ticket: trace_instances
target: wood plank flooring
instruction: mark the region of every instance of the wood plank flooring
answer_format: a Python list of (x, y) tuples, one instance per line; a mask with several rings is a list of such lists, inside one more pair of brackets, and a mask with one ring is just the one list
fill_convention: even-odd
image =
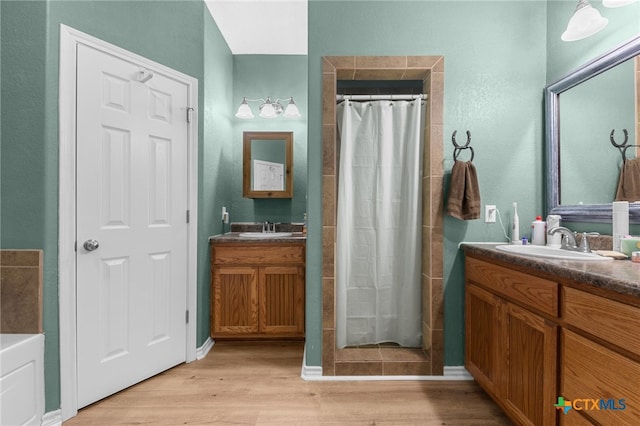
[(81, 410), (77, 416), (65, 422), (63, 426), (80, 425), (149, 424), (228, 425), (477, 425), (487, 426), (512, 424), (493, 401), (473, 381), (306, 381), (300, 378), (303, 350), (303, 342), (230, 342), (217, 342), (206, 358), (187, 364), (183, 364)]

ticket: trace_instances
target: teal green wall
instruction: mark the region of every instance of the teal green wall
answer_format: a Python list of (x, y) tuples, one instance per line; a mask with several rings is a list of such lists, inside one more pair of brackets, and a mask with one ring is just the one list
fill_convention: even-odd
[(221, 210), (223, 206), (229, 206), (235, 190), (232, 185), (232, 174), (234, 169), (233, 122), (233, 110), (235, 103), (233, 92), (233, 57), (218, 28), (206, 9), (204, 15), (204, 110), (199, 119), (204, 120), (204, 138), (199, 158), (199, 168), (200, 172), (198, 208), (199, 212), (198, 267), (198, 348), (208, 339), (210, 332), (210, 255), (208, 237), (225, 232), (221, 219)]
[[(44, 305), (46, 411), (54, 410), (60, 407), (60, 393), (57, 255), (58, 235), (58, 90), (59, 23), (67, 25), (199, 79), (199, 192), (200, 196), (198, 242), (198, 290), (199, 294), (198, 343), (203, 343), (208, 334), (208, 236), (217, 232), (211, 211), (231, 200), (230, 189), (215, 175), (227, 176), (225, 157), (231, 157), (231, 150), (224, 148), (231, 137), (231, 92), (228, 88), (232, 75), (232, 56), (202, 2), (196, 1), (55, 1), (3, 1), (1, 20), (2, 87), (1, 104), (5, 113), (2, 117), (1, 210), (1, 248), (40, 248), (44, 250)], [(205, 77), (205, 61), (208, 72)]]
[[(309, 173), (308, 192), (309, 224), (307, 270), (307, 365), (321, 365), (321, 261), (322, 255), (321, 222), (322, 202), (321, 193), (322, 157), (321, 122), (321, 57), (327, 55), (443, 55), (445, 60), (444, 123), (444, 165), (447, 182), (453, 162), (450, 136), (454, 130), (471, 132), (482, 203), (497, 205), (504, 223), (509, 224), (512, 201), (518, 201), (522, 233), (527, 229), (526, 223), (542, 213), (543, 123), (542, 107), (546, 68), (546, 3), (539, 1), (358, 1), (350, 2), (328, 1), (310, 1), (309, 6)], [(463, 365), (463, 278), (462, 257), (457, 244), (462, 241), (504, 241), (500, 224), (486, 224), (480, 220), (464, 222), (447, 217), (444, 224), (444, 267), (445, 365)]]
[[(306, 206), (307, 172), (307, 121), (308, 117), (307, 106), (308, 68), (307, 57), (302, 55), (235, 55), (234, 60), (233, 89), (233, 115), (244, 97), (251, 99), (266, 99), (267, 95), (272, 99), (293, 97), (302, 117), (294, 119), (280, 117), (273, 119), (265, 119), (258, 116), (260, 102), (248, 102), (256, 118), (248, 120), (234, 118), (232, 139), (233, 147), (232, 202), (228, 206), (231, 222), (302, 222)], [(292, 199), (258, 199), (242, 198), (242, 157), (243, 135), (244, 131), (293, 131), (294, 144), (293, 183), (294, 193)], [(282, 102), (285, 107), (288, 103)]]

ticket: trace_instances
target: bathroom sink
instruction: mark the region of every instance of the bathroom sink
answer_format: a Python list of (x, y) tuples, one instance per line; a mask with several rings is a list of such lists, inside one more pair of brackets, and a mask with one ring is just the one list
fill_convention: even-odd
[(526, 256), (548, 258), (562, 260), (595, 261), (603, 261), (612, 260), (612, 258), (603, 256), (593, 253), (578, 252), (545, 246), (533, 245), (498, 245), (496, 249), (507, 252)]
[(246, 232), (238, 234), (241, 237), (261, 239), (280, 238), (288, 237), (292, 236), (292, 232), (272, 232), (268, 233), (258, 232)]

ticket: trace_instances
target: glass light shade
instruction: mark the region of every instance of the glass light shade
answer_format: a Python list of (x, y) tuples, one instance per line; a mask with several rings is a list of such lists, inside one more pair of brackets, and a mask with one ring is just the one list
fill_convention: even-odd
[(248, 104), (245, 98), (239, 107), (236, 114), (234, 115), (238, 118), (243, 119), (250, 119), (254, 118), (254, 116), (249, 105)]
[(297, 118), (301, 117), (301, 115), (292, 97), (284, 112), (283, 116), (286, 118)]
[(634, 3), (638, 0), (603, 0), (603, 6), (606, 7), (611, 8), (615, 8), (628, 5)]
[(586, 38), (602, 30), (607, 25), (608, 20), (600, 15), (600, 13), (590, 5), (588, 1), (584, 0), (580, 0), (580, 1), (575, 11), (568, 24), (566, 31), (562, 34), (561, 39), (564, 41), (574, 41)]
[(259, 112), (260, 117), (265, 118), (276, 118), (277, 116), (276, 110), (273, 105), (268, 98), (266, 102), (260, 106), (260, 114)]

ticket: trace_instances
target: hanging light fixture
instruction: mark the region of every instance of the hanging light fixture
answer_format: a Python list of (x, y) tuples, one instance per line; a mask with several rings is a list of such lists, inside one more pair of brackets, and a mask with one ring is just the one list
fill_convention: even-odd
[(599, 11), (593, 8), (590, 4), (588, 0), (579, 0), (573, 15), (570, 20), (565, 31), (560, 38), (564, 41), (574, 41), (586, 38), (604, 29), (608, 22), (608, 20), (600, 15)]
[[(252, 111), (248, 103), (249, 102), (259, 101), (263, 103), (259, 106), (259, 116), (263, 118), (276, 118), (281, 115), (286, 118), (299, 118), (301, 115), (292, 97), (284, 99), (277, 98), (274, 102), (269, 96), (265, 99), (248, 99), (243, 96), (243, 100), (235, 116), (241, 119), (250, 119), (255, 118)], [(279, 101), (289, 101), (285, 109)]]
[(603, 6), (609, 8), (615, 8), (625, 6), (636, 2), (638, 0), (603, 0)]

